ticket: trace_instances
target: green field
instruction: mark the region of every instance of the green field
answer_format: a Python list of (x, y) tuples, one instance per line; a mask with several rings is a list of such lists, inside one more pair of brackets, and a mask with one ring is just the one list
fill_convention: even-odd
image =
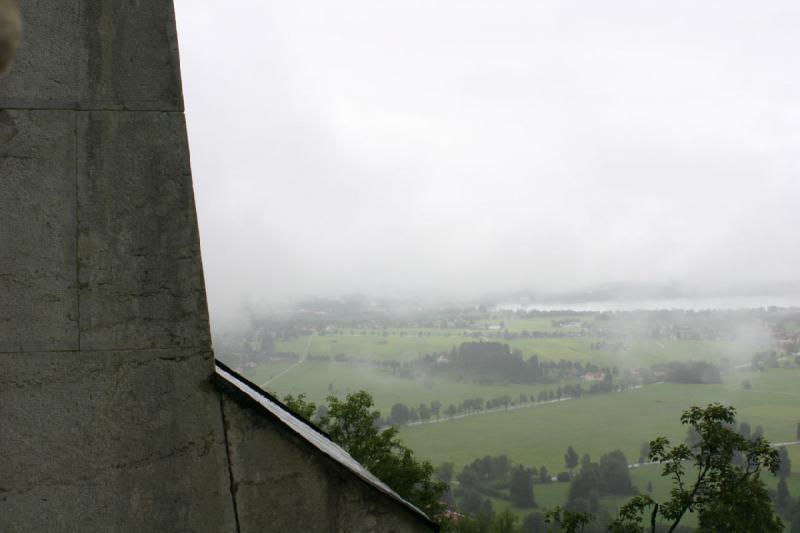
[(725, 356), (737, 361), (743, 354), (730, 343), (719, 341), (695, 341), (679, 340), (662, 342), (649, 340), (624, 343), (624, 347), (621, 351), (592, 350), (591, 345), (598, 340), (583, 337), (569, 338), (517, 339), (509, 341), (511, 347), (521, 350), (525, 356), (536, 354), (543, 360), (555, 361), (563, 359), (585, 363), (590, 362), (600, 366), (617, 366), (621, 368), (631, 368), (679, 360), (700, 360), (718, 362)]
[(309, 355), (334, 357), (339, 354), (373, 360), (385, 360), (412, 361), (426, 354), (449, 351), (451, 347), (467, 340), (456, 333), (449, 335), (442, 334), (441, 330), (436, 330), (438, 334), (420, 336), (410, 332), (405, 335), (393, 334), (383, 335), (379, 332), (366, 332), (331, 334), (299, 337), (290, 341), (277, 341), (276, 346), (279, 351), (303, 354), (308, 344)]
[[(434, 463), (453, 462), (457, 473), (466, 464), (483, 455), (508, 455), (513, 462), (536, 468), (545, 466), (552, 475), (564, 470), (563, 454), (571, 444), (579, 454), (589, 453), (593, 460), (614, 449), (621, 449), (631, 463), (637, 462), (642, 443), (662, 435), (682, 443), (687, 429), (679, 424), (679, 414), (689, 406), (717, 402), (737, 407), (739, 420), (764, 429), (766, 438), (774, 442), (795, 441), (796, 424), (800, 421), (800, 369), (773, 369), (760, 373), (739, 371), (726, 374), (722, 383), (713, 385), (655, 384), (620, 393), (586, 395), (578, 399), (470, 416), (458, 419), (401, 428), (400, 437), (420, 457)], [(517, 402), (520, 394), (529, 396), (556, 389), (561, 384), (491, 385), (462, 381), (450, 373), (405, 376), (374, 364), (305, 361), (298, 364), (272, 363), (246, 371), (249, 378), (280, 396), (303, 393), (318, 404), (331, 394), (341, 397), (357, 390), (371, 391), (377, 407), (385, 417), (396, 402), (415, 407), (422, 403), (441, 402), (443, 411), (450, 403), (457, 405), (467, 398), (489, 399), (507, 395)], [(498, 320), (479, 321), (471, 331), (448, 329), (388, 328), (384, 330), (340, 330), (322, 335), (309, 335), (277, 343), (278, 350), (333, 358), (340, 354), (369, 362), (391, 361), (411, 362), (425, 355), (446, 352), (464, 342), (475, 342), (474, 332), (483, 331), (488, 337), (497, 333)], [(526, 357), (536, 353), (542, 361), (570, 360), (624, 369), (689, 359), (719, 362), (725, 358), (735, 363), (749, 360), (756, 347), (737, 347), (723, 341), (645, 340), (623, 342), (616, 350), (593, 349), (594, 339), (582, 337), (520, 338), (507, 341), (512, 348), (521, 350)], [(671, 481), (661, 477), (659, 466), (647, 466), (631, 470), (633, 482), (643, 493), (650, 481), (655, 499), (666, 499)], [(535, 497), (539, 511), (565, 504), (569, 483), (535, 484)], [(553, 317), (505, 321), (502, 326), (509, 331), (566, 331), (552, 325)], [(789, 446), (794, 472), (787, 482), (793, 498), (800, 496), (800, 446)], [(628, 497), (602, 497), (601, 507), (613, 516)], [(495, 511), (511, 508), (509, 501), (490, 497)], [(773, 490), (778, 480), (769, 474), (764, 479)], [(511, 509), (522, 518), (534, 509)], [(743, 389), (742, 382), (748, 379), (751, 389)], [(688, 516), (685, 524), (694, 525), (694, 517)]]
[(525, 331), (534, 332), (570, 332), (579, 331), (581, 327), (569, 326), (554, 326), (553, 321), (563, 320), (571, 322), (586, 324), (590, 324), (594, 321), (594, 317), (588, 315), (574, 316), (568, 316), (544, 316), (529, 318), (482, 319), (476, 322), (476, 329), (481, 328), (487, 329), (492, 326), (496, 327), (502, 325), (502, 329), (511, 332), (520, 332)]
[[(678, 421), (682, 411), (690, 406), (718, 402), (737, 407), (739, 420), (763, 427), (767, 438), (775, 442), (795, 440), (796, 425), (800, 417), (800, 370), (776, 370), (761, 374), (736, 374), (719, 385), (696, 385), (658, 384), (622, 393), (585, 396), (577, 400), (432, 424), (401, 428), (401, 438), (418, 454), (436, 464), (446, 461), (455, 462), (457, 470), (478, 456), (506, 454), (515, 462), (538, 467), (545, 465), (551, 473), (563, 470), (563, 453), (570, 444), (579, 454), (588, 453), (596, 460), (603, 453), (620, 448), (632, 463), (637, 461), (641, 443), (662, 435), (678, 440), (685, 438), (686, 431)], [(746, 377), (753, 385), (753, 390), (742, 390), (740, 383)]]
[[(569, 483), (551, 483), (547, 484), (534, 484), (534, 498), (537, 505), (537, 509), (515, 508), (506, 500), (495, 498), (490, 498), (495, 512), (510, 509), (521, 517), (526, 515), (533, 511), (540, 511), (563, 505), (566, 500), (569, 487)], [(634, 485), (642, 493), (646, 493), (648, 482), (652, 484), (653, 491), (650, 495), (657, 501), (665, 501), (668, 497), (671, 486), (670, 478), (661, 477), (661, 466), (651, 465), (631, 470), (631, 477)], [(787, 484), (790, 494), (795, 498), (800, 496), (800, 446), (790, 446), (789, 450), (794, 472), (787, 480)], [(629, 501), (630, 497), (603, 497), (600, 504), (610, 515), (615, 515), (621, 505)], [(778, 481), (777, 477), (767, 474), (762, 476), (768, 488), (774, 490)], [(693, 525), (695, 521), (692, 516), (687, 516), (684, 525)]]
[[(246, 377), (281, 397), (290, 394), (304, 393), (314, 402), (319, 403), (332, 394), (341, 397), (348, 393), (364, 390), (372, 393), (377, 407), (384, 415), (388, 414), (393, 404), (400, 402), (412, 407), (433, 401), (440, 401), (445, 409), (451, 403), (458, 405), (465, 399), (480, 397), (486, 400), (507, 394), (516, 400), (520, 394), (534, 395), (543, 390), (554, 390), (558, 385), (521, 384), (488, 386), (448, 380), (444, 377), (434, 377), (426, 380), (404, 378), (393, 375), (387, 370), (371, 366), (335, 363), (306, 362), (296, 366), (276, 379), (272, 379), (291, 365), (283, 363), (261, 366), (248, 372)], [(493, 416), (492, 413), (478, 416)]]
[[(754, 349), (722, 341), (701, 341), (679, 340), (664, 341), (646, 340), (626, 342), (620, 351), (594, 350), (590, 347), (597, 339), (582, 337), (561, 337), (557, 338), (519, 338), (506, 341), (512, 348), (521, 350), (525, 358), (535, 354), (542, 360), (549, 361), (567, 360), (593, 363), (599, 366), (617, 366), (621, 368), (629, 368), (689, 359), (718, 362), (725, 357), (735, 361), (751, 356)], [(370, 360), (382, 360), (413, 361), (424, 355), (446, 352), (464, 342), (475, 342), (477, 338), (465, 335), (463, 330), (447, 329), (409, 329), (393, 328), (384, 332), (371, 330), (354, 330), (352, 334), (347, 330), (321, 335), (309, 335), (298, 337), (290, 341), (277, 341), (276, 346), (280, 352), (291, 352), (302, 356), (307, 348), (310, 355), (334, 357), (339, 354)]]
[[(506, 454), (515, 462), (537, 467), (545, 465), (552, 474), (563, 470), (563, 452), (571, 444), (580, 454), (588, 453), (596, 460), (603, 453), (619, 447), (632, 463), (637, 460), (641, 444), (661, 434), (682, 441), (686, 431), (678, 422), (679, 414), (690, 405), (703, 405), (713, 401), (736, 406), (739, 411), (739, 420), (763, 427), (767, 438), (775, 442), (794, 441), (796, 424), (800, 419), (800, 370), (775, 370), (762, 373), (736, 372), (719, 385), (658, 384), (622, 393), (594, 395), (555, 404), (535, 405), (524, 409), (482, 414), (450, 421), (401, 428), (401, 438), (419, 455), (437, 464), (447, 461), (455, 463), (457, 470), (479, 456)], [(262, 366), (247, 373), (250, 379), (281, 396), (303, 392), (319, 404), (330, 394), (341, 396), (364, 388), (373, 393), (377, 408), (386, 416), (394, 403), (401, 402), (411, 406), (438, 400), (445, 406), (475, 397), (490, 398), (503, 395), (536, 394), (541, 390), (552, 390), (556, 385), (528, 385), (488, 386), (437, 378), (426, 381), (396, 377), (386, 370), (364, 365), (306, 362), (284, 371), (292, 365), (284, 363)], [(745, 391), (740, 383), (747, 378), (753, 388)]]
[[(626, 370), (675, 361), (698, 360), (721, 364), (722, 369), (749, 363), (756, 352), (775, 349), (775, 345), (726, 341), (672, 340), (651, 339), (647, 335), (629, 336), (624, 331), (650, 327), (647, 323), (600, 322), (592, 315), (519, 318), (488, 315), (463, 328), (407, 327), (329, 327), (286, 341), (275, 341), (277, 351), (298, 354), (302, 362), (267, 363), (245, 371), (248, 378), (281, 397), (303, 393), (319, 405), (330, 395), (340, 396), (361, 390), (369, 390), (384, 417), (396, 402), (412, 407), (441, 401), (442, 411), (469, 398), (491, 399), (508, 395), (516, 404), (521, 394), (531, 397), (565, 384), (530, 384), (476, 383), (444, 368), (430, 373), (429, 366), (412, 364), (423, 356), (449, 353), (453, 346), (481, 340), (499, 341), (521, 351), (525, 359), (535, 354), (542, 361), (568, 361)], [(621, 448), (631, 464), (638, 461), (641, 444), (662, 435), (682, 443), (687, 429), (679, 423), (680, 413), (690, 406), (717, 402), (737, 407), (739, 420), (764, 429), (765, 437), (774, 442), (794, 442), (800, 415), (800, 369), (774, 368), (762, 373), (739, 371), (723, 373), (723, 383), (710, 385), (662, 383), (617, 393), (593, 394), (557, 403), (539, 404), (400, 428), (400, 438), (422, 458), (434, 463), (453, 462), (457, 474), (464, 465), (486, 455), (507, 455), (514, 463), (536, 468), (545, 466), (552, 475), (565, 470), (563, 455), (570, 444), (581, 455), (587, 452), (595, 462), (606, 452)], [(661, 477), (658, 465), (631, 469), (632, 481), (643, 493), (651, 482), (655, 499), (665, 499), (671, 481)], [(535, 484), (535, 496), (539, 511), (565, 504), (569, 483)], [(789, 446), (794, 472), (788, 481), (791, 496), (800, 497), (800, 446)], [(570, 336), (533, 338), (522, 332), (579, 334), (585, 327), (608, 338)], [(613, 515), (629, 497), (601, 498), (603, 510)], [(507, 500), (490, 498), (496, 512), (511, 506)], [(764, 479), (773, 490), (778, 480), (768, 474)], [(696, 331), (701, 331), (706, 318), (700, 316)], [(513, 509), (521, 517), (533, 509)], [(308, 357), (328, 356), (328, 361), (312, 360)], [(388, 362), (405, 364), (392, 370)], [(751, 388), (742, 388), (746, 379)], [(620, 335), (607, 335), (613, 329)]]

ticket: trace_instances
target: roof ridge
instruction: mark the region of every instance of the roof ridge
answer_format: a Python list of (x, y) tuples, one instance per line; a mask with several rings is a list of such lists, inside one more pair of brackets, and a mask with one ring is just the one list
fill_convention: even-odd
[(215, 360), (215, 374), (219, 380), (223, 380), (227, 385), (234, 388), (249, 398), (252, 404), (256, 404), (271, 417), (276, 419), (321, 452), (356, 476), (364, 482), (395, 500), (425, 520), (428, 525), (435, 531), (439, 531), (439, 526), (422, 510), (398, 494), (390, 487), (353, 458), (349, 453), (336, 443), (321, 429), (292, 410), (273, 395), (259, 387), (249, 380), (245, 378), (220, 361)]

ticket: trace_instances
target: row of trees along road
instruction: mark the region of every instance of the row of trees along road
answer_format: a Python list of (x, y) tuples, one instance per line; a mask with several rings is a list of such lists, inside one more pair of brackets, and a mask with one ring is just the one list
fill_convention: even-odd
[[(594, 494), (629, 494), (635, 491), (630, 482), (626, 459), (620, 451), (609, 452), (595, 464), (585, 454), (579, 473), (572, 479), (566, 509), (557, 508), (544, 514), (551, 530), (569, 533), (609, 531), (615, 533), (676, 532), (687, 513), (692, 512), (698, 517), (697, 533), (780, 533), (784, 524), (777, 514), (760, 474), (764, 471), (777, 475), (781, 472), (781, 451), (772, 447), (763, 437), (745, 438), (736, 425), (735, 408), (712, 404), (704, 408), (693, 406), (682, 414), (681, 422), (695, 432), (699, 440), (693, 444), (681, 443), (674, 446), (667, 438), (659, 437), (649, 443), (649, 459), (662, 465), (662, 475), (671, 479), (673, 487), (668, 497), (660, 502), (642, 493), (621, 507), (618, 517), (606, 523), (594, 516)], [(380, 417), (367, 391), (347, 395), (344, 400), (329, 396), (326, 415), (315, 422), (337, 443), (402, 496), (442, 523), (443, 531), (479, 533), (517, 533), (515, 514), (506, 511), (487, 521), (480, 517), (492, 515), (479, 509), (476, 518), (447, 514), (442, 500), (448, 488), (446, 483), (435, 478), (433, 467), (427, 461), (418, 461), (410, 450), (399, 441), (395, 427), (381, 432), (375, 423)], [(522, 467), (512, 468), (508, 458), (490, 458), (474, 463), (473, 474), (489, 480), (500, 472), (512, 472), (509, 490), (514, 486), (514, 500), (524, 504), (535, 505), (532, 490), (533, 471)], [(302, 396), (285, 398), (286, 405), (300, 416), (311, 419), (317, 407)], [(792, 533), (800, 529), (800, 505), (795, 505), (797, 514), (792, 520)], [(533, 525), (541, 517), (537, 515), (527, 523)], [(572, 455), (568, 450), (565, 462), (570, 464)], [(469, 485), (466, 475), (460, 482)]]

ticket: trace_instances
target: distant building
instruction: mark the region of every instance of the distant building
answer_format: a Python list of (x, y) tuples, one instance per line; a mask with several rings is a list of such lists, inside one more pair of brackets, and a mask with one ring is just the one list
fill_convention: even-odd
[(584, 381), (588, 382), (592, 382), (603, 381), (605, 378), (605, 374), (602, 372), (587, 372), (580, 378)]

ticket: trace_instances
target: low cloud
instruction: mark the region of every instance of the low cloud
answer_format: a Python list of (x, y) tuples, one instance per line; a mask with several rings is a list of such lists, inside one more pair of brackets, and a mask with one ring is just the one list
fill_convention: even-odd
[(207, 0), (176, 1), (194, 178), (211, 312), (216, 320), (231, 316), (246, 299), (279, 300), (311, 295), (411, 293), (463, 297), (513, 289), (566, 290), (613, 282), (728, 286), (796, 280), (800, 254), (800, 158), (800, 76), (793, 66), (800, 43), (800, 10), (795, 2), (700, 4), (693, 2), (459, 2), (241, 2), (229, 10)]

